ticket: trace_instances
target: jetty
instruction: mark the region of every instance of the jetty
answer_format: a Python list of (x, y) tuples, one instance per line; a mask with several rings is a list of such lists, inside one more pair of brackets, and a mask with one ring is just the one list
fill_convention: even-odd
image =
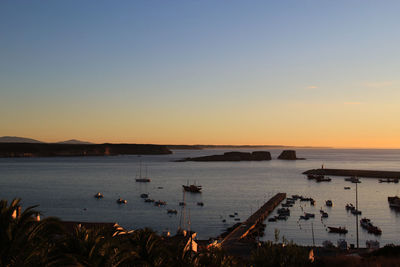
[(303, 172), (303, 174), (308, 175), (308, 174), (317, 175), (341, 176), (352, 176), (366, 178), (400, 178), (400, 171), (386, 171), (368, 170), (364, 170), (342, 169), (328, 169), (322, 168), (324, 169), (314, 169)]
[(236, 248), (240, 249), (241, 245), (241, 240), (245, 238), (256, 226), (264, 221), (267, 217), (286, 197), (286, 193), (278, 193), (269, 200), (254, 213), (244, 222), (239, 225), (230, 233), (222, 240), (221, 245), (224, 249), (232, 251)]

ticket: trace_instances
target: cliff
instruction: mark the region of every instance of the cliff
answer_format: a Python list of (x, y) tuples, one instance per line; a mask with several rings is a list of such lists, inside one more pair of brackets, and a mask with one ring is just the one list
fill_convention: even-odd
[(173, 153), (166, 147), (161, 145), (135, 144), (61, 144), (39, 143), (0, 143), (0, 157), (46, 157), (69, 156), (94, 156), (117, 155), (150, 155), (169, 154)]
[(278, 159), (285, 160), (303, 160), (306, 158), (297, 158), (296, 153), (296, 151), (292, 150), (284, 150), (278, 157)]
[(200, 161), (204, 162), (215, 161), (256, 161), (271, 160), (271, 156), (270, 152), (264, 151), (255, 151), (251, 153), (247, 152), (227, 152), (222, 155), (213, 155), (200, 157), (188, 158), (183, 159), (177, 161)]

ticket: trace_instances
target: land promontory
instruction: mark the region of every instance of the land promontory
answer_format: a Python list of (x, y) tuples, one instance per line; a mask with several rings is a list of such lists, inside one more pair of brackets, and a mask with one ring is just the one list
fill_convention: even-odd
[(203, 162), (222, 161), (258, 161), (271, 160), (271, 156), (270, 152), (266, 151), (255, 151), (253, 152), (227, 152), (221, 155), (213, 155), (198, 157), (193, 157), (185, 158), (177, 161), (183, 162), (186, 161), (199, 161)]
[(279, 154), (278, 159), (285, 160), (303, 160), (306, 158), (297, 158), (296, 151), (294, 150), (285, 150), (283, 151), (282, 151), (280, 155)]
[(0, 143), (0, 157), (42, 157), (75, 156), (96, 156), (119, 155), (152, 155), (171, 154), (172, 152), (165, 146), (161, 145), (139, 144), (107, 144), (109, 143), (101, 144), (68, 144), (46, 143)]

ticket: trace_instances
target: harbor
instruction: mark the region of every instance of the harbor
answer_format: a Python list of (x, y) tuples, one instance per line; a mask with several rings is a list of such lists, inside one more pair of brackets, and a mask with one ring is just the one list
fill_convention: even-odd
[(286, 197), (286, 193), (278, 193), (262, 206), (254, 213), (244, 222), (240, 224), (229, 234), (223, 239), (221, 243), (223, 248), (228, 250), (238, 242), (248, 236), (248, 235), (258, 224), (262, 223), (268, 216)]
[[(186, 192), (186, 210), (191, 222), (191, 229), (196, 232), (199, 240), (214, 239), (226, 230), (240, 222), (244, 222), (279, 192), (285, 192), (287, 196), (298, 195), (315, 200), (314, 206), (308, 201), (297, 200), (293, 207), (281, 207), (290, 209), (290, 215), (286, 220), (268, 221), (272, 217), (278, 216), (277, 211), (280, 206), (270, 213), (265, 221), (266, 227), (263, 236), (255, 237), (261, 241), (275, 240), (275, 229), (280, 230), (280, 236), (301, 245), (312, 245), (312, 223), (316, 246), (321, 246), (326, 239), (336, 244), (337, 240), (345, 238), (349, 244), (356, 244), (355, 215), (345, 209), (346, 204), (351, 203), (355, 206), (355, 184), (338, 177), (332, 177), (332, 181), (317, 183), (304, 177), (303, 172), (321, 165), (362, 170), (371, 165), (371, 157), (382, 170), (396, 171), (400, 160), (394, 156), (393, 151), (385, 151), (373, 158), (368, 151), (354, 152), (348, 157), (348, 150), (313, 150), (297, 150), (298, 155), (308, 159), (296, 162), (274, 160), (261, 162), (200, 162), (174, 163), (176, 159), (222, 153), (224, 150), (176, 150), (173, 154), (157, 156), (79, 157), (53, 158), (25, 158), (1, 159), (0, 166), (2, 177), (2, 195), (9, 200), (17, 196), (23, 199), (26, 206), (39, 204), (45, 216), (55, 216), (67, 221), (108, 222), (117, 222), (126, 229), (136, 229), (149, 227), (160, 233), (167, 229), (173, 235), (179, 226), (183, 185), (195, 183), (202, 186), (201, 193)], [(400, 184), (388, 183), (379, 183), (377, 179), (361, 179), (362, 183), (358, 184), (360, 219), (367, 218), (382, 230), (381, 236), (375, 236), (360, 228), (360, 247), (365, 247), (366, 241), (371, 239), (378, 240), (381, 246), (392, 243), (397, 244), (400, 230), (397, 226), (400, 222), (399, 212), (389, 206), (388, 196), (400, 196)], [(135, 180), (141, 161), (149, 170), (150, 182), (142, 183)], [(327, 232), (327, 227), (346, 227), (348, 233), (344, 236)], [(278, 157), (282, 149), (270, 149), (272, 158)], [(320, 207), (330, 216), (320, 221)], [(315, 214), (315, 218), (298, 220), (302, 216), (307, 217), (306, 213)], [(333, 207), (325, 207), (326, 200), (332, 200)], [(165, 201), (166, 205), (155, 206), (155, 201)], [(382, 157), (393, 158), (393, 161), (378, 161)], [(120, 204), (115, 201), (119, 199), (126, 200), (127, 204)], [(95, 197), (99, 191), (99, 198)], [(172, 213), (175, 209), (178, 214)]]

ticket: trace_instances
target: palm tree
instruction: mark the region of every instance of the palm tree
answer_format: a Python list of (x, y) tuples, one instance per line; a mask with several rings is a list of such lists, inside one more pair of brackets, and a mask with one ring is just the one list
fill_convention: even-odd
[(37, 217), (40, 213), (34, 209), (38, 206), (33, 206), (26, 208), (23, 212), (20, 203), (21, 199), (14, 199), (10, 204), (5, 200), (0, 200), (0, 266), (57, 266), (63, 259), (62, 255), (55, 253), (57, 245), (57, 238), (63, 234), (62, 228), (58, 219), (50, 217), (40, 221), (37, 220)]
[(227, 267), (234, 266), (234, 260), (232, 256), (228, 256), (223, 250), (219, 249), (211, 249), (200, 255), (199, 264), (200, 266), (221, 267)]
[(113, 232), (105, 228), (86, 229), (85, 227), (78, 225), (71, 234), (67, 234), (63, 242), (62, 251), (66, 256), (74, 261), (74, 265), (79, 266), (100, 266), (98, 267), (117, 266), (120, 264), (120, 255), (118, 247), (118, 239), (113, 237)]
[(148, 228), (137, 230), (132, 233), (120, 236), (120, 242), (124, 245), (121, 245), (121, 250), (124, 266), (139, 266), (143, 267), (152, 266), (165, 266), (167, 259), (167, 254), (164, 248), (161, 244), (161, 238), (152, 230)]

